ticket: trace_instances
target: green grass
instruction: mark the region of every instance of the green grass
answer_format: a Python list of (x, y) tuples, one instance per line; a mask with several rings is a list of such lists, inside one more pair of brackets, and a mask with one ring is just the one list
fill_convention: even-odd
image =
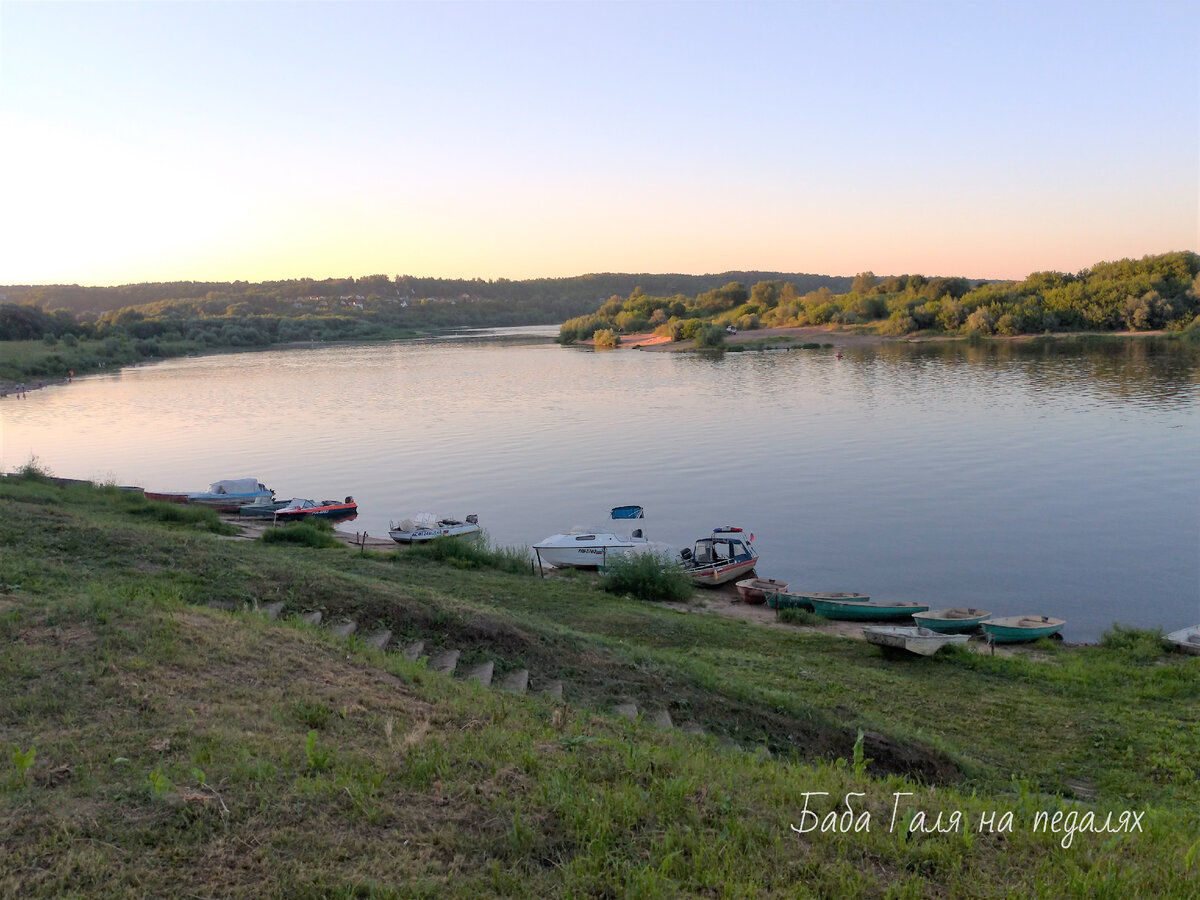
[[(0, 478), (0, 791), (0, 893), (9, 896), (680, 896), (1189, 896), (1197, 876), (1200, 660), (1092, 647), (1007, 658), (964, 653), (892, 664), (861, 642), (672, 610), (605, 594), (586, 580), (537, 579), (407, 552), (380, 554), (222, 539), (197, 523), (169, 523), (128, 508), (119, 491)], [(566, 705), (502, 694), (331, 637), (292, 618), (313, 609), (439, 646), (567, 682)], [(1076, 835), (1071, 847), (1029, 827), (1038, 811), (1144, 811), (1142, 834)], [(602, 715), (615, 700), (629, 697), (704, 727), (714, 738), (695, 738)], [(871, 831), (796, 833), (809, 791), (809, 807), (825, 818), (853, 790), (855, 812), (871, 814)], [(970, 827), (957, 833), (906, 833), (918, 810), (962, 813)], [(251, 605), (284, 600), (285, 621), (212, 611), (211, 600)], [(979, 831), (981, 815), (1012, 813), (1009, 833)], [(774, 751), (771, 759), (718, 746), (722, 736)], [(911, 792), (891, 829), (895, 792)]]

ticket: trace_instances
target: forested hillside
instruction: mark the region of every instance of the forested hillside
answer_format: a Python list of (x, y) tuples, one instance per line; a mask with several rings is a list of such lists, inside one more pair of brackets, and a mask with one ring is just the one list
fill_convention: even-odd
[(992, 335), (1037, 334), (1067, 330), (1102, 331), (1200, 328), (1195, 322), (1200, 311), (1200, 256), (1193, 252), (1175, 252), (1141, 258), (1099, 263), (1079, 273), (1038, 272), (1019, 282), (972, 282), (966, 279), (904, 275), (881, 278), (869, 272), (858, 274), (843, 294), (828, 285), (810, 289), (787, 279), (765, 279), (754, 283), (735, 281), (692, 297), (681, 294), (663, 296), (636, 289), (625, 298), (614, 295), (593, 312), (565, 322), (560, 333), (564, 341), (589, 339), (597, 330), (636, 332), (653, 329), (676, 340), (695, 338), (713, 326), (735, 325), (740, 328), (822, 325), (865, 326), (884, 334), (901, 335), (924, 331)]

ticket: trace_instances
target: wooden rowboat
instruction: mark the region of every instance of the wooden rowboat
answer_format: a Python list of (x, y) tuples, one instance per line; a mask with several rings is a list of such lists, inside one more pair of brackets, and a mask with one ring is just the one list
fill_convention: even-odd
[(947, 608), (916, 613), (913, 617), (917, 624), (931, 630), (941, 633), (964, 633), (975, 629), (985, 620), (991, 617), (991, 612), (973, 608)]
[(980, 625), (993, 643), (1008, 643), (1032, 641), (1058, 633), (1065, 624), (1065, 620), (1044, 616), (1013, 616), (987, 619)]
[(771, 579), (751, 578), (736, 582), (736, 588), (741, 599), (744, 603), (757, 605), (765, 602), (768, 594), (772, 594), (787, 590), (787, 583)]

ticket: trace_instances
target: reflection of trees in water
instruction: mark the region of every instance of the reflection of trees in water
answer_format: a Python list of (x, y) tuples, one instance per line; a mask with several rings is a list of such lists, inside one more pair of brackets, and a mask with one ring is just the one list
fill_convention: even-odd
[(1200, 381), (1200, 342), (1151, 338), (1083, 338), (1003, 342), (987, 341), (976, 343), (964, 341), (882, 345), (875, 349), (880, 359), (900, 370), (917, 375), (933, 360), (951, 370), (963, 364), (977, 370), (1001, 367), (1008, 373), (1020, 373), (1034, 392), (1052, 394), (1072, 389), (1123, 400), (1145, 400), (1159, 402), (1195, 402)]

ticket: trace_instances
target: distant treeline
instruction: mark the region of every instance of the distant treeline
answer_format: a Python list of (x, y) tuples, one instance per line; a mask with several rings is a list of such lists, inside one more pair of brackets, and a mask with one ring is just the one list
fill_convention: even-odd
[[(557, 323), (593, 308), (611, 294), (627, 295), (637, 287), (653, 293), (694, 295), (733, 280), (748, 282), (785, 278), (805, 291), (822, 287), (846, 291), (852, 279), (846, 277), (747, 271), (704, 275), (664, 274), (591, 274), (566, 278), (517, 280), (450, 279), (376, 275), (357, 278), (313, 280), (308, 278), (265, 282), (187, 282), (149, 283), (102, 287), (72, 285), (0, 286), (0, 301), (37, 306), (48, 311), (67, 310), (86, 319), (132, 307), (150, 317), (172, 308), (201, 315), (226, 315), (228, 305), (245, 302), (258, 313), (292, 314), (293, 303), (318, 300), (330, 302), (356, 297), (363, 301), (409, 302), (411, 308), (421, 308), (421, 301), (464, 300), (485, 304), (486, 314), (520, 315), (527, 320), (517, 324)], [(488, 325), (509, 324), (489, 321)]]
[(560, 341), (587, 340), (597, 332), (631, 333), (652, 330), (676, 340), (703, 339), (714, 326), (733, 325), (741, 329), (830, 324), (867, 327), (885, 334), (902, 335), (923, 331), (992, 335), (1038, 334), (1057, 331), (1172, 330), (1200, 330), (1200, 255), (1193, 252), (1176, 252), (1099, 264), (1076, 274), (1040, 271), (1019, 282), (974, 282), (965, 279), (908, 275), (880, 278), (869, 272), (859, 273), (841, 294), (831, 285), (809, 289), (787, 278), (760, 279), (747, 290), (746, 282), (734, 281), (692, 297), (681, 294), (662, 296), (638, 288), (624, 298), (615, 294), (592, 313), (568, 320), (561, 326)]
[(496, 327), (533, 324), (554, 324), (593, 308), (614, 291), (632, 291), (643, 283), (658, 291), (705, 291), (736, 277), (747, 279), (786, 278), (812, 288), (846, 289), (850, 278), (744, 272), (704, 276), (614, 274), (520, 281), (455, 280), (376, 275), (362, 278), (220, 283), (185, 282), (104, 287), (58, 286), (12, 286), (0, 289), (0, 342), (37, 342), (35, 347), (11, 345), (0, 351), (0, 379), (51, 377), (210, 350), (266, 347), (273, 344), (316, 341), (393, 339), (447, 327)]

